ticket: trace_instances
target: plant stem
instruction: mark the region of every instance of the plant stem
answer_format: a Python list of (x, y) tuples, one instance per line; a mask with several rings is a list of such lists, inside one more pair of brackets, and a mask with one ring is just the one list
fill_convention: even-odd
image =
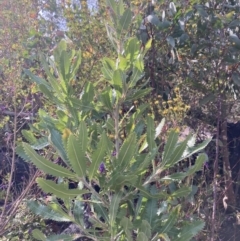
[(116, 104), (116, 107), (113, 113), (113, 115), (115, 123), (115, 146), (116, 156), (118, 159), (119, 149), (120, 144), (119, 141), (119, 104)]

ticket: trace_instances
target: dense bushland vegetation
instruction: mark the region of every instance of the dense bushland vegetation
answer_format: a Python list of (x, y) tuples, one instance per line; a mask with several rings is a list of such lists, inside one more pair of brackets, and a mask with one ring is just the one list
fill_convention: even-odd
[[(4, 240), (182, 240), (217, 240), (222, 234), (218, 232), (224, 220), (224, 212), (232, 213), (237, 221), (238, 199), (238, 169), (234, 179), (231, 167), (236, 169), (238, 158), (231, 162), (229, 152), (228, 123), (238, 122), (238, 88), (240, 84), (239, 55), (240, 48), (239, 29), (240, 25), (239, 14), (240, 6), (238, 1), (132, 1), (98, 0), (92, 7), (84, 0), (75, 3), (68, 1), (27, 1), (19, 2), (2, 0), (1, 5), (0, 63), (1, 105), (1, 120), (2, 151), (0, 189), (1, 212), (0, 233)], [(63, 232), (69, 224), (74, 224), (75, 233)], [(64, 26), (59, 26), (60, 19)]]

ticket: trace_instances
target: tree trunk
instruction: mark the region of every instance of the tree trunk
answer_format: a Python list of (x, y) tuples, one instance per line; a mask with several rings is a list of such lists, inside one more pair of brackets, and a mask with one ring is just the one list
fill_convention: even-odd
[(227, 121), (228, 107), (227, 105), (225, 96), (221, 96), (224, 97), (221, 99), (222, 103), (221, 114), (222, 114), (221, 123), (221, 128), (220, 137), (222, 144), (222, 148), (223, 168), (224, 172), (225, 190), (223, 201), (224, 208), (228, 211), (231, 212), (235, 210), (236, 204), (236, 200), (233, 187), (232, 174), (230, 166), (229, 157), (228, 143), (227, 132)]

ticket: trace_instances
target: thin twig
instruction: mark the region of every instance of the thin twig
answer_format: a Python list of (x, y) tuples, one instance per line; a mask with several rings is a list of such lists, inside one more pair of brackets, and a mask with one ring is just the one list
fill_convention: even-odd
[(211, 241), (213, 241), (215, 240), (215, 236), (216, 222), (215, 223), (216, 217), (217, 199), (217, 187), (218, 183), (217, 178), (218, 172), (218, 168), (219, 162), (218, 164), (219, 156), (219, 137), (220, 125), (221, 107), (221, 99), (219, 94), (218, 99), (218, 109), (217, 123), (216, 142), (216, 154), (214, 164), (214, 168), (213, 187), (213, 206), (212, 217), (211, 236)]

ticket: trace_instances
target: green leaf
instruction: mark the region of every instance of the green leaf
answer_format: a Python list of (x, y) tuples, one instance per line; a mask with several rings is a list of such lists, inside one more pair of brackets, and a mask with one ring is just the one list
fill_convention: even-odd
[(233, 34), (229, 36), (229, 41), (233, 44), (231, 45), (239, 50), (240, 50), (240, 40), (236, 34)]
[(142, 232), (139, 232), (137, 237), (137, 241), (149, 241), (148, 237), (146, 236), (147, 235)]
[[(67, 148), (67, 152), (69, 159), (70, 165), (71, 163), (72, 168), (77, 174), (79, 178), (84, 178), (86, 175), (86, 159), (85, 155), (86, 149), (85, 150), (82, 149), (84, 145), (80, 146), (81, 144), (74, 135), (70, 135), (68, 139)], [(86, 146), (84, 147), (86, 148)]]
[(84, 93), (82, 97), (83, 103), (83, 104), (87, 103), (86, 104), (93, 101), (94, 95), (94, 87), (92, 83), (90, 82), (89, 82), (85, 85), (84, 92)]
[(78, 141), (80, 143), (80, 147), (84, 153), (87, 149), (88, 145), (88, 133), (87, 129), (88, 130), (86, 125), (84, 121), (81, 121), (79, 126)]
[(46, 236), (42, 233), (43, 232), (38, 229), (34, 229), (32, 232), (32, 236), (36, 239), (42, 241), (46, 241)]
[[(153, 198), (149, 199), (145, 205), (144, 219), (146, 219), (150, 225), (151, 226), (153, 226), (155, 219), (157, 215), (158, 206), (157, 203), (158, 203), (157, 199), (151, 199)], [(157, 191), (155, 186), (152, 186), (150, 190), (150, 192), (153, 196), (154, 195), (158, 192)]]
[(126, 53), (124, 54), (126, 54), (126, 58), (131, 61), (132, 63), (134, 59), (136, 59), (139, 54), (140, 48), (140, 43), (136, 37), (132, 37), (134, 38), (130, 38), (126, 44), (125, 49)]
[(211, 93), (206, 95), (201, 99), (199, 101), (199, 105), (204, 105), (209, 103), (210, 102), (215, 100), (216, 96), (215, 97), (214, 93)]
[(118, 69), (116, 70), (115, 70), (113, 74), (113, 78), (112, 82), (114, 87), (118, 92), (122, 94), (123, 92), (123, 82), (127, 81), (126, 80), (126, 76), (124, 76), (124, 74), (122, 70)]
[(173, 209), (167, 218), (167, 219), (163, 226), (160, 230), (159, 232), (163, 234), (164, 233), (166, 233), (170, 231), (173, 227), (177, 221), (178, 220), (179, 210), (180, 207), (178, 206), (176, 207), (173, 208)]
[(152, 14), (151, 14), (147, 16), (147, 21), (152, 24), (156, 26), (158, 26), (160, 23), (160, 21), (158, 17), (156, 16), (158, 15)]
[(173, 148), (172, 153), (172, 155), (171, 155), (169, 160), (165, 162), (164, 169), (167, 168), (169, 168), (173, 166), (182, 160), (182, 158), (183, 154), (187, 147), (187, 143), (189, 139), (189, 136), (187, 139), (179, 143), (178, 144), (176, 148)]
[(235, 30), (235, 28), (240, 26), (240, 20), (238, 19), (234, 19), (236, 20), (231, 21), (229, 25), (229, 28), (234, 28)]
[(172, 36), (168, 36), (166, 40), (167, 40), (168, 44), (173, 48), (175, 48), (175, 41), (173, 37)]
[(103, 66), (102, 69), (101, 69), (104, 76), (107, 80), (112, 80), (113, 74), (114, 69), (115, 71), (115, 62), (109, 58), (103, 58), (102, 62)]
[(37, 141), (37, 139), (34, 135), (32, 131), (26, 130), (22, 130), (21, 132), (24, 138), (31, 144), (35, 144)]
[(120, 28), (119, 29), (119, 34), (121, 35), (123, 30), (127, 31), (132, 21), (132, 13), (130, 9), (126, 9), (121, 17), (119, 21)]
[(143, 187), (138, 185), (134, 185), (138, 190), (139, 188), (139, 190), (143, 196), (149, 199), (164, 199), (168, 197), (170, 195), (165, 192), (163, 192), (156, 194), (152, 194), (147, 191), (149, 190), (147, 190)]
[(52, 143), (57, 150), (58, 153), (63, 160), (66, 164), (69, 164), (69, 162), (64, 146), (62, 142), (62, 135), (57, 130), (50, 128), (49, 127), (50, 135), (50, 139)]
[(105, 132), (103, 132), (100, 138), (100, 140), (97, 146), (97, 148), (94, 152), (92, 156), (92, 162), (89, 168), (89, 179), (91, 180), (97, 171), (101, 162), (103, 162), (104, 158), (107, 148), (106, 144), (107, 142), (107, 138)]
[(62, 234), (58, 235), (52, 235), (47, 238), (46, 241), (71, 241), (76, 240), (76, 239), (78, 235), (77, 234), (75, 235)]
[(238, 72), (233, 72), (231, 77), (235, 85), (240, 86), (240, 76)]
[(37, 178), (36, 181), (37, 182), (39, 187), (46, 193), (49, 193), (54, 195), (59, 198), (63, 199), (67, 199), (69, 198), (71, 199), (76, 197), (76, 196), (84, 194), (89, 192), (87, 190), (73, 189), (68, 189), (64, 183), (57, 184), (53, 181), (49, 180), (46, 180), (42, 178)]
[(212, 139), (213, 138), (209, 138), (207, 139), (201, 143), (193, 147), (189, 147), (187, 150), (186, 149), (183, 155), (181, 160), (184, 160), (182, 159), (187, 158), (200, 151), (204, 149), (209, 143)]
[(191, 194), (192, 188), (190, 187), (183, 187), (179, 189), (171, 194), (170, 197), (175, 198), (185, 197), (189, 195), (190, 192)]
[(161, 177), (161, 181), (178, 181), (183, 180), (187, 175), (188, 177), (187, 173), (181, 172), (177, 172), (179, 173), (175, 173), (168, 176), (166, 176), (162, 178)]
[(168, 163), (171, 157), (173, 151), (175, 150), (178, 139), (178, 133), (173, 130), (172, 130), (169, 135), (167, 139), (167, 142), (164, 148), (163, 157), (162, 156), (162, 161), (161, 165), (164, 166), (165, 166), (167, 162)]
[(151, 232), (151, 228), (152, 230), (151, 226), (148, 221), (144, 220), (143, 220), (140, 227), (140, 231), (144, 233), (148, 238), (148, 240), (150, 239), (152, 235)]
[(72, 67), (72, 77), (76, 77), (75, 76), (78, 70), (81, 63), (81, 52), (82, 51), (78, 50), (75, 57), (74, 56)]
[(156, 155), (158, 150), (157, 148), (153, 148), (153, 149), (150, 150), (152, 151), (149, 151), (144, 159), (140, 164), (137, 169), (137, 173), (139, 173), (139, 174), (144, 171), (147, 171), (149, 166), (150, 166), (151, 163), (154, 159)]
[(121, 200), (122, 194), (123, 193), (119, 192), (115, 194), (114, 194), (111, 199), (109, 211), (109, 221), (111, 228), (113, 228), (115, 223), (115, 221), (119, 207), (120, 202)]
[(143, 71), (141, 71), (136, 67), (134, 67), (133, 70), (132, 77), (131, 75), (130, 81), (128, 85), (129, 89), (130, 88), (136, 87), (135, 86), (140, 79), (144, 76), (142, 72)]
[(127, 237), (127, 239), (128, 241), (132, 241), (133, 240), (132, 237), (131, 229), (133, 228), (133, 224), (132, 223), (127, 217), (123, 217), (120, 223), (122, 226), (125, 233)]
[(137, 141), (136, 140), (136, 136), (135, 132), (132, 132), (124, 142), (119, 152), (119, 154), (117, 160), (116, 159), (117, 164), (120, 168), (119, 172), (121, 170), (123, 171), (129, 164), (130, 166), (130, 162), (132, 159), (136, 150)]
[(39, 77), (35, 75), (27, 69), (24, 69), (25, 74), (29, 76), (32, 81), (39, 85), (44, 85), (47, 89), (51, 90), (51, 87), (47, 81), (42, 78)]
[(154, 140), (155, 140), (155, 133), (156, 133), (153, 119), (151, 118), (153, 117), (147, 116), (147, 141), (149, 149), (150, 150), (151, 150), (156, 147), (156, 144)]
[(119, 174), (118, 172), (118, 175), (114, 175), (110, 180), (108, 183), (109, 188), (116, 190), (120, 190), (124, 185), (131, 185), (135, 186), (133, 185), (137, 182), (138, 176), (136, 175), (127, 175)]
[(41, 150), (46, 147), (49, 146), (50, 143), (49, 142), (47, 137), (42, 137), (38, 139), (37, 138), (37, 142), (30, 146), (34, 149), (37, 150)]
[(131, 95), (126, 99), (129, 100), (134, 100), (139, 99), (143, 97), (151, 92), (151, 88), (147, 88), (145, 89), (137, 90), (131, 97)]
[(105, 107), (109, 110), (112, 110), (112, 104), (110, 96), (110, 89), (108, 88), (107, 90), (102, 93), (100, 97), (101, 101)]
[(44, 219), (48, 219), (60, 222), (67, 222), (72, 221), (70, 217), (62, 211), (57, 211), (53, 210), (50, 206), (43, 205), (38, 203), (37, 201), (32, 201), (32, 200), (27, 202), (27, 205), (33, 213), (40, 216)]
[(202, 221), (198, 220), (197, 221), (193, 221), (181, 229), (181, 231), (178, 236), (180, 237), (175, 239), (177, 241), (188, 241), (192, 239), (195, 236), (201, 231), (202, 231), (205, 225), (206, 224)]
[(201, 153), (197, 158), (194, 165), (190, 167), (189, 168), (187, 172), (187, 174), (188, 176), (193, 174), (202, 169), (204, 164), (204, 162), (208, 161), (208, 157), (205, 153)]
[(28, 156), (28, 160), (29, 160), (38, 168), (44, 172), (48, 174), (52, 175), (56, 177), (61, 177), (65, 178), (76, 179), (76, 175), (67, 169), (57, 164), (52, 163), (36, 153), (27, 143), (23, 143), (22, 145), (27, 156)]

